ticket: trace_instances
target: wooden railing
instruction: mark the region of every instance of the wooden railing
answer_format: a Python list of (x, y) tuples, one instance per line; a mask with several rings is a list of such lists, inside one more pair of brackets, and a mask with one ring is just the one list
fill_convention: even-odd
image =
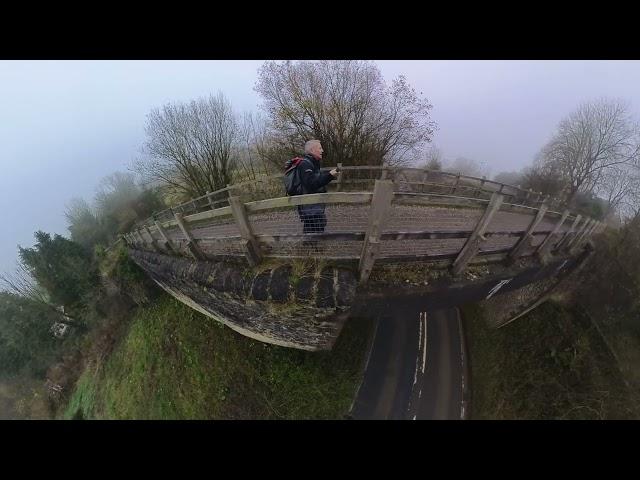
[[(361, 282), (367, 282), (376, 261), (449, 260), (454, 274), (459, 274), (478, 257), (512, 259), (536, 254), (543, 259), (554, 250), (575, 251), (590, 235), (604, 228), (600, 222), (572, 214), (554, 199), (513, 186), (474, 177), (415, 169), (397, 169), (382, 167), (344, 167), (328, 193), (283, 197), (282, 174), (235, 184), (158, 213), (124, 236), (129, 246), (176, 254), (187, 254), (197, 259), (243, 257), (253, 266), (268, 258), (322, 258), (339, 261), (358, 261)], [(325, 203), (328, 222), (324, 233), (302, 234), (302, 225), (297, 215), (297, 206)]]

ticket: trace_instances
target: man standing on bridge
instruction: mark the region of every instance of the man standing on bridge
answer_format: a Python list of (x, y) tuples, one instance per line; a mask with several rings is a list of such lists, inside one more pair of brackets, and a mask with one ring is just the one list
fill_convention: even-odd
[[(322, 159), (323, 149), (319, 140), (310, 140), (306, 142), (304, 150), (305, 154), (297, 169), (298, 169), (302, 192), (302, 194), (323, 193), (327, 192), (326, 185), (337, 177), (337, 170), (333, 168), (330, 172), (320, 171), (320, 160)], [(299, 205), (298, 208), (299, 217), (303, 223), (303, 233), (320, 233), (324, 231), (327, 222), (325, 214), (325, 204), (312, 204), (310, 205)]]

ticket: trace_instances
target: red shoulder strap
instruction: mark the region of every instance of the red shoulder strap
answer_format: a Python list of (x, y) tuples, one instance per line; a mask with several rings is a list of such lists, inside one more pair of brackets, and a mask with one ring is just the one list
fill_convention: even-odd
[(286, 168), (285, 174), (297, 167), (299, 164), (303, 159), (302, 157), (296, 157), (291, 160), (291, 165), (287, 170)]

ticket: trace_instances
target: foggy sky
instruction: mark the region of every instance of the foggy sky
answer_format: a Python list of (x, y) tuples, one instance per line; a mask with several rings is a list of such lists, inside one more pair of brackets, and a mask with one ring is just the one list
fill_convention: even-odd
[[(237, 112), (257, 110), (260, 99), (253, 89), (261, 61), (0, 61), (0, 154), (2, 225), (0, 240), (0, 272), (13, 270), (17, 255), (17, 244), (28, 247), (33, 245), (33, 232), (39, 229), (68, 236), (64, 214), (65, 206), (72, 197), (82, 197), (91, 201), (100, 178), (117, 171), (125, 171), (138, 154), (143, 142), (146, 113), (168, 102), (186, 101), (221, 91), (230, 99)], [(530, 163), (537, 150), (548, 140), (560, 120), (582, 102), (606, 96), (631, 100), (634, 115), (640, 117), (640, 61), (378, 61), (387, 82), (403, 73), (411, 85), (433, 103), (432, 118), (439, 124), (433, 140), (448, 159), (465, 156), (486, 164), (493, 175), (506, 170), (517, 170)]]

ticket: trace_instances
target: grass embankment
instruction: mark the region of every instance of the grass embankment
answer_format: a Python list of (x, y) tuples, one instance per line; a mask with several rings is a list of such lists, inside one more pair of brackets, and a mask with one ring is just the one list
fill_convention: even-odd
[(307, 352), (268, 345), (247, 338), (163, 294), (152, 306), (138, 308), (128, 330), (110, 356), (103, 363), (89, 366), (80, 378), (63, 414), (64, 418), (129, 419), (317, 419), (342, 418), (348, 411), (361, 376), (366, 345), (371, 329), (370, 322), (363, 319), (349, 319), (332, 352)]
[(490, 330), (483, 321), (481, 308), (475, 305), (464, 308), (463, 313), (469, 346), (472, 388), (472, 419), (640, 419), (640, 395), (626, 387), (614, 359), (590, 321), (577, 313), (552, 302), (546, 302), (525, 316), (497, 330)]

